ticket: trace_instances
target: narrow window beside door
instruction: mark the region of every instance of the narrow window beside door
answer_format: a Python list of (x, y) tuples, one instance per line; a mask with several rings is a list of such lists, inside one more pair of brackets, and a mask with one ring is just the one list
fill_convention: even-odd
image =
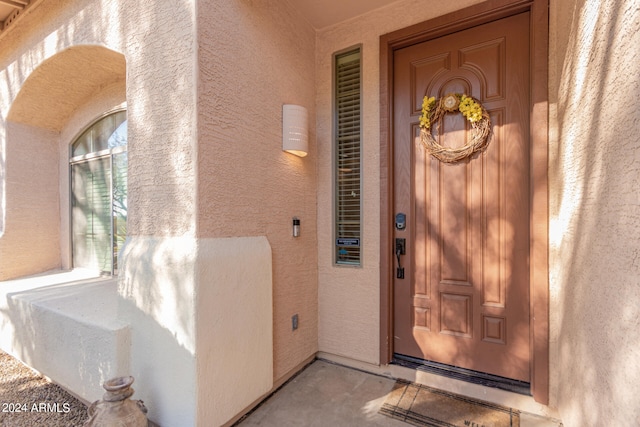
[(335, 55), (334, 130), (334, 147), (335, 159), (334, 163), (335, 189), (335, 260), (336, 264), (361, 265), (361, 80), (361, 56), (360, 47), (347, 52)]

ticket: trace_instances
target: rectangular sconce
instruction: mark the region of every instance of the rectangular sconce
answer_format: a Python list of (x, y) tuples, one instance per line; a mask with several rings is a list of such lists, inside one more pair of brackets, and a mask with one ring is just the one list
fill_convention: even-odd
[(304, 158), (308, 153), (308, 114), (306, 108), (299, 105), (283, 104), (283, 150), (290, 153)]

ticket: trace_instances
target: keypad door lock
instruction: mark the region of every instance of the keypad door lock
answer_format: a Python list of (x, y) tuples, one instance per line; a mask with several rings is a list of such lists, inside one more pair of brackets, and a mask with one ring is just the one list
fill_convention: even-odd
[(398, 230), (405, 230), (406, 226), (406, 215), (403, 213), (397, 213), (395, 217), (395, 228)]

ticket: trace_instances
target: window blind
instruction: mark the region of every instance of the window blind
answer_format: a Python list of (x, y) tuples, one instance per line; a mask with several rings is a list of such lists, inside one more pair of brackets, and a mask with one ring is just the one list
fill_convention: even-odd
[(113, 273), (117, 274), (119, 267), (119, 261), (118, 256), (120, 251), (123, 247), (126, 239), (127, 209), (127, 202), (128, 184), (127, 175), (128, 153), (125, 151), (113, 155), (112, 160), (112, 172), (113, 178), (112, 189), (113, 245)]
[(359, 48), (339, 55), (335, 59), (335, 201), (336, 263), (357, 265), (361, 264), (361, 56)]
[(112, 261), (110, 240), (111, 228), (111, 199), (110, 195), (111, 187), (110, 183), (111, 179), (110, 160), (109, 157), (72, 165), (72, 202), (73, 258), (74, 266), (88, 268), (110, 273), (112, 269)]
[(127, 207), (127, 128), (126, 111), (120, 111), (105, 116), (92, 124), (72, 145), (70, 164), (71, 168), (71, 217), (73, 266), (97, 270), (105, 274), (115, 275), (118, 271), (118, 255), (124, 244), (126, 237)]

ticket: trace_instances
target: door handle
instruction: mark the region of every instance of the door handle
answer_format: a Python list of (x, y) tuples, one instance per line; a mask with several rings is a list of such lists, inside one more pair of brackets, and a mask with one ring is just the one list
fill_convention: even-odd
[(406, 252), (406, 238), (395, 238), (395, 252), (397, 263), (396, 278), (400, 279), (404, 279), (404, 269), (401, 264), (401, 255), (404, 255)]

